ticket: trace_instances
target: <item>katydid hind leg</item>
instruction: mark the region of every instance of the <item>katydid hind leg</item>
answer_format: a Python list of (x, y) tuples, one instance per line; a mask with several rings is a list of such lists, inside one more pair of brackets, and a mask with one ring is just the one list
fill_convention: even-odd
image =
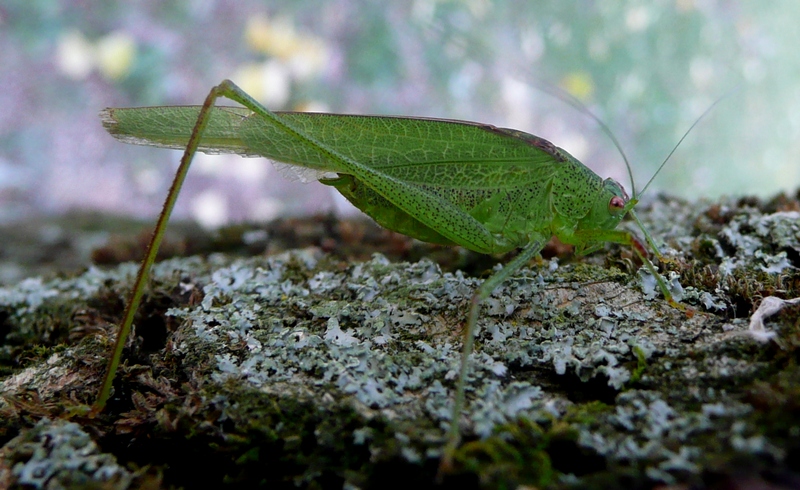
[(459, 375), (457, 380), (456, 391), (450, 424), (439, 470), (440, 477), (449, 472), (452, 468), (454, 454), (460, 440), (460, 430), (459, 423), (465, 403), (466, 380), (469, 372), (469, 358), (473, 350), (474, 341), (481, 302), (489, 297), (493, 291), (540, 252), (548, 241), (541, 236), (531, 240), (527, 246), (522, 249), (518, 255), (500, 270), (485, 280), (473, 296), (466, 326), (463, 333), (463, 342), (460, 365)]
[(118, 369), (125, 344), (130, 333), (135, 315), (141, 301), (151, 268), (154, 262), (162, 240), (168, 221), (193, 158), (197, 150), (203, 133), (210, 119), (211, 110), (217, 98), (225, 95), (224, 86), (220, 85), (213, 88), (207, 96), (201, 109), (184, 152), (147, 248), (146, 254), (138, 270), (125, 310), (122, 323), (119, 328), (112, 353), (109, 359), (102, 387), (93, 406), (93, 412), (101, 412), (108, 401), (117, 369)]
[[(482, 223), (450, 201), (435, 195), (401, 179), (391, 178), (379, 170), (357, 161), (327, 146), (311, 135), (303, 132), (284, 119), (266, 109), (231, 81), (225, 80), (219, 86), (221, 95), (243, 105), (254, 112), (263, 122), (281, 130), (292, 138), (297, 145), (314, 153), (321, 154), (330, 164), (332, 172), (352, 173), (359, 181), (363, 182), (396, 206), (453, 242), (472, 250), (484, 253), (493, 253), (498, 249), (497, 243), (498, 237), (492, 234)], [(504, 243), (500, 248), (509, 249)]]
[[(230, 81), (225, 80), (209, 92), (200, 111), (172, 183), (156, 225), (145, 255), (137, 274), (117, 336), (112, 354), (109, 359), (102, 387), (93, 406), (95, 412), (102, 411), (108, 400), (126, 341), (130, 333), (135, 315), (141, 301), (149, 274), (160, 246), (171, 213), (194, 156), (197, 151), (204, 131), (210, 120), (215, 101), (220, 97), (225, 97), (239, 103), (259, 114), (269, 114), (275, 119), (273, 115)], [(301, 139), (305, 136), (300, 132), (298, 137)]]

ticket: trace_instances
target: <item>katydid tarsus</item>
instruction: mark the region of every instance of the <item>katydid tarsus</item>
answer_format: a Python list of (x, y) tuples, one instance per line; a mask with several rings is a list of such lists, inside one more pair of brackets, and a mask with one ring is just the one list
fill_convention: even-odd
[[(385, 227), (427, 242), (457, 245), (485, 254), (496, 254), (522, 248), (517, 256), (484, 282), (474, 294), (464, 329), (462, 355), (449, 431), (442, 455), (446, 467), (460, 440), (459, 422), (465, 402), (465, 388), (481, 300), (540, 252), (552, 235), (575, 247), (578, 254), (587, 254), (600, 248), (605, 241), (630, 245), (656, 279), (666, 299), (674, 305), (669, 289), (648, 259), (646, 249), (632, 233), (615, 229), (626, 214), (633, 216), (657, 256), (655, 245), (633, 211), (639, 196), (628, 197), (619, 182), (601, 178), (562, 149), (541, 138), (515, 130), (462, 121), (403, 117), (361, 116), (269, 111), (228, 80), (213, 88), (202, 106), (107, 109), (100, 113), (105, 127), (117, 139), (129, 143), (185, 150), (132, 290), (94, 409), (102, 410), (111, 392), (114, 377), (172, 208), (196, 151), (260, 156), (317, 172), (320, 182), (334, 187), (352, 203)], [(219, 96), (233, 100), (244, 107), (214, 106)]]

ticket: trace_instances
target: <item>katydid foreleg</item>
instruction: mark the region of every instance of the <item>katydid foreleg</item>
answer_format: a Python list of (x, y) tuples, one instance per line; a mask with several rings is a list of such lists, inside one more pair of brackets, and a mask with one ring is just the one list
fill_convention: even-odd
[[(634, 234), (628, 231), (618, 230), (583, 230), (576, 233), (576, 237), (583, 241), (587, 244), (592, 243), (597, 244), (583, 249), (579, 248), (577, 252), (580, 256), (593, 252), (605, 242), (617, 243), (617, 244), (630, 246), (634, 252), (648, 271), (654, 278), (666, 301), (672, 306), (684, 311), (685, 307), (674, 300), (667, 284), (662, 278), (651, 261), (649, 260), (647, 251), (644, 246)], [(658, 251), (648, 234), (647, 239), (652, 248), (657, 252)], [(633, 215), (636, 221), (641, 225), (641, 222), (632, 210), (628, 212)]]

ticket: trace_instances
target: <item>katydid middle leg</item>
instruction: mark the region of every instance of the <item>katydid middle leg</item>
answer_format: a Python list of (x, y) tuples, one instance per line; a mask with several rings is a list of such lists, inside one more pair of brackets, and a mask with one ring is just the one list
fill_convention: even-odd
[(473, 350), (479, 312), (481, 302), (489, 297), (493, 291), (535, 256), (540, 253), (546, 243), (545, 239), (540, 236), (531, 240), (528, 245), (524, 247), (518, 255), (500, 270), (485, 280), (473, 296), (466, 326), (463, 333), (463, 343), (459, 373), (450, 424), (439, 470), (440, 477), (447, 473), (452, 467), (453, 457), (460, 440), (460, 427), (459, 422), (465, 403), (466, 380), (469, 372), (469, 358)]

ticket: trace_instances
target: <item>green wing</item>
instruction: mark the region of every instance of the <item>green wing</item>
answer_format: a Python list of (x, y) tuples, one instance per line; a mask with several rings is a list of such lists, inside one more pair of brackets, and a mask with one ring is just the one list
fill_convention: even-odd
[[(504, 235), (510, 240), (499, 249), (513, 248), (525, 240), (524, 233), (530, 222), (547, 223), (549, 185), (559, 167), (569, 157), (547, 141), (529, 134), (476, 123), (439, 119), (287, 112), (277, 112), (277, 117), (331, 150), (360, 164), (377, 180), (363, 173), (346, 182), (372, 188), (346, 197), (386, 227), (430, 241), (459, 243), (480, 251), (500, 251), (491, 235)], [(341, 167), (342, 162), (306, 145), (300, 145), (279, 128), (245, 108), (215, 107), (198, 149), (211, 153), (235, 153), (247, 156), (261, 156), (280, 162), (329, 173), (352, 175), (354, 169)], [(184, 148), (198, 115), (199, 106), (107, 109), (101, 114), (105, 128), (113, 135), (124, 142), (178, 149)], [(446, 202), (482, 223), (487, 231), (482, 236), (463, 240), (450, 233), (437, 234), (437, 227), (424, 216), (437, 207), (436, 202)], [(404, 212), (413, 220), (428, 222), (429, 229), (421, 236), (392, 226), (365, 208), (374, 208), (377, 197), (374, 192), (398, 208), (391, 211), (401, 219)], [(333, 186), (335, 179), (322, 181)]]
[[(185, 149), (190, 135), (199, 115), (200, 106), (160, 106), (155, 107), (121, 108), (107, 108), (100, 112), (100, 118), (105, 129), (117, 139), (125, 143), (181, 150)], [(261, 156), (254, 150), (249, 148), (240, 137), (242, 121), (253, 112), (245, 108), (227, 107), (217, 107), (212, 109), (210, 120), (202, 139), (199, 149), (204, 152), (213, 154), (232, 153), (244, 156)]]
[[(515, 187), (546, 178), (554, 172), (553, 162), (565, 159), (554, 146), (545, 140), (522, 132), (475, 123), (442, 119), (290, 112), (276, 112), (279, 117), (337, 152), (409, 183), (467, 190)], [(211, 153), (233, 153), (245, 156), (261, 156), (277, 161), (332, 172), (340, 172), (317, 153), (310, 153), (287, 138), (284, 133), (257, 117), (249, 117), (254, 113), (246, 108), (215, 107), (199, 147), (200, 151)], [(127, 143), (177, 149), (184, 149), (199, 112), (200, 106), (166, 106), (156, 107), (107, 109), (100, 113), (104, 126), (116, 138)]]

